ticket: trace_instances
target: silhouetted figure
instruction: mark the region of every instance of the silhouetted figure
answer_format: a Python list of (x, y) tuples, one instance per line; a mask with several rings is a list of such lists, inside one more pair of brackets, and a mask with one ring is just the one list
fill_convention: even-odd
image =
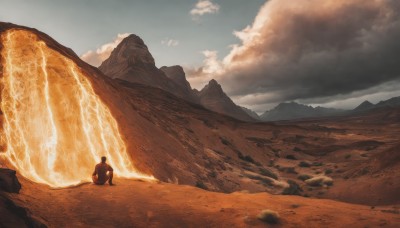
[[(95, 184), (102, 185), (108, 180), (109, 185), (113, 185), (112, 181), (113, 177), (113, 168), (109, 165), (106, 162), (106, 157), (104, 156), (102, 157), (101, 158), (101, 163), (97, 164), (93, 173), (92, 176), (93, 181)], [(107, 173), (108, 171), (108, 175)]]

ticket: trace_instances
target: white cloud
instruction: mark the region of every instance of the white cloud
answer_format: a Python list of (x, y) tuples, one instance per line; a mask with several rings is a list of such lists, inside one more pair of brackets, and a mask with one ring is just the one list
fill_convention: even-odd
[(178, 46), (180, 42), (179, 41), (179, 40), (172, 39), (166, 38), (162, 40), (161, 43), (161, 44), (165, 45), (169, 47), (173, 47)]
[(218, 52), (216, 51), (205, 50), (201, 52), (205, 57), (205, 58), (203, 61), (203, 67), (202, 71), (207, 74), (218, 73), (219, 73), (222, 71), (223, 67), (221, 63), (218, 59)]
[(222, 63), (218, 58), (218, 52), (213, 50), (205, 50), (200, 52), (204, 57), (204, 59), (201, 67), (197, 68), (188, 67), (184, 67), (186, 72), (189, 77), (187, 79), (193, 88), (199, 89), (199, 90), (207, 84), (209, 80), (215, 78), (216, 74), (220, 74), (222, 73), (224, 69), (224, 65)]
[(97, 67), (98, 66), (105, 60), (109, 57), (111, 53), (118, 45), (123, 39), (130, 35), (129, 33), (125, 33), (121, 34), (118, 34), (116, 38), (112, 41), (103, 45), (95, 50), (96, 51), (90, 50), (80, 56), (81, 59), (90, 64)]
[(190, 12), (191, 15), (196, 17), (197, 16), (201, 16), (205, 14), (214, 14), (219, 12), (220, 6), (217, 4), (212, 2), (212, 0), (199, 0), (196, 4), (195, 6)]

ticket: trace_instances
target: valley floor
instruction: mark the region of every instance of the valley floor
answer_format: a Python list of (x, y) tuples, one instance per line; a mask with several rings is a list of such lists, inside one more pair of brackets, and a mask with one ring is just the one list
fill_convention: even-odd
[(29, 182), (20, 177), (23, 187), (20, 194), (11, 194), (7, 195), (17, 204), (26, 208), (39, 220), (50, 227), (208, 227), (265, 227), (265, 223), (256, 218), (262, 209), (270, 209), (278, 212), (281, 218), (280, 223), (272, 227), (391, 227), (400, 227), (400, 216), (395, 206), (374, 207), (344, 203), (331, 200), (313, 199), (296, 196), (281, 196), (264, 193), (251, 194), (244, 192), (237, 192), (229, 194), (210, 192), (193, 187), (156, 182), (144, 182), (140, 180), (134, 180), (116, 179), (116, 186), (85, 184), (74, 188), (58, 189), (50, 189), (45, 186)]

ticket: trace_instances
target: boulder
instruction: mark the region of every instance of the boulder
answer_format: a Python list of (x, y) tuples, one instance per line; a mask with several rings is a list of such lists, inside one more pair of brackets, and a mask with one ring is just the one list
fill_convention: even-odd
[(4, 191), (12, 193), (19, 193), (20, 189), (21, 189), (21, 185), (18, 180), (16, 176), (16, 171), (9, 169), (4, 168), (0, 168), (0, 191)]

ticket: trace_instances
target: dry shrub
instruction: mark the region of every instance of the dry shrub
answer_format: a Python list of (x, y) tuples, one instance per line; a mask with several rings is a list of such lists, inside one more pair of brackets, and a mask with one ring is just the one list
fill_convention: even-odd
[(266, 209), (264, 210), (262, 210), (260, 214), (256, 217), (259, 219), (267, 223), (272, 224), (277, 224), (279, 222), (280, 218), (279, 213), (272, 210)]
[(325, 176), (317, 176), (310, 179), (306, 180), (305, 179), (305, 183), (311, 186), (321, 186), (326, 185), (331, 186), (333, 183), (333, 179), (329, 177)]

